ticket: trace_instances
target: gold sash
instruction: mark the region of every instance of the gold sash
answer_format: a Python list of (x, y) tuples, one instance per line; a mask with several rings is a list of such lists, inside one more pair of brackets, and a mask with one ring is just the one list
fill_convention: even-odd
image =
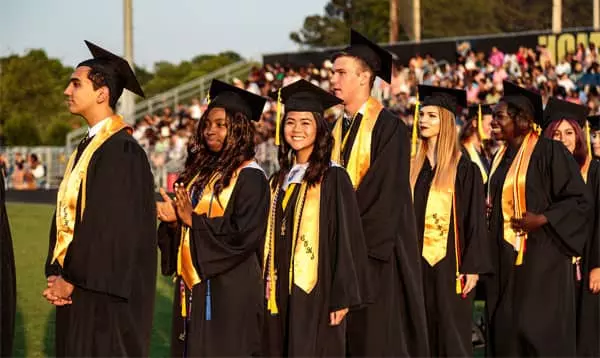
[[(77, 155), (77, 150), (71, 154), (66, 170), (57, 195), (56, 226), (56, 242), (53, 254), (53, 263), (57, 261), (62, 268), (64, 261), (69, 246), (73, 239), (74, 233), (74, 229), (77, 218), (82, 219), (85, 210), (86, 200), (86, 190), (87, 172), (90, 161), (97, 149), (112, 136), (126, 127), (131, 132), (132, 128), (125, 123), (120, 115), (113, 115), (107, 119), (107, 121), (96, 135), (92, 139), (81, 155), (77, 163), (75, 165), (75, 159)], [(77, 214), (77, 202), (81, 190), (81, 205)]]
[(488, 174), (485, 166), (481, 160), (481, 158), (475, 147), (472, 143), (465, 143), (464, 145), (465, 149), (469, 155), (471, 161), (475, 163), (479, 168), (482, 176), (483, 182), (485, 184), (487, 183), (488, 179)]
[[(240, 171), (250, 162), (245, 162), (236, 171), (232, 176), (229, 186), (223, 189), (216, 199), (213, 193), (215, 184), (221, 175), (214, 175), (209, 182), (207, 186), (202, 192), (201, 197), (194, 209), (194, 213), (199, 215), (206, 214), (208, 218), (222, 217), (226, 209), (237, 181)], [(177, 274), (182, 277), (185, 284), (190, 289), (195, 285), (202, 282), (193, 264), (190, 246), (190, 228), (186, 226), (182, 226), (177, 265)], [(187, 184), (187, 191), (190, 191), (198, 177), (197, 175)]]
[(511, 165), (504, 182), (502, 194), (502, 205), (504, 224), (504, 240), (513, 246), (518, 253), (515, 265), (521, 265), (526, 248), (527, 233), (514, 231), (511, 226), (511, 218), (521, 218), (527, 209), (526, 202), (526, 176), (532, 154), (539, 137), (536, 132), (530, 132), (525, 138), (516, 156)]
[(383, 108), (382, 104), (374, 98), (370, 96), (366, 103), (366, 107), (357, 132), (354, 143), (352, 146), (349, 158), (347, 163), (342, 163), (343, 153), (345, 149), (351, 129), (346, 134), (342, 140), (342, 124), (343, 120), (338, 120), (335, 125), (333, 130), (334, 144), (332, 155), (332, 160), (345, 166), (354, 187), (356, 190), (370, 166), (370, 162), (372, 135), (373, 130), (378, 117)]
[[(310, 188), (306, 181), (302, 181), (299, 191), (299, 195), (294, 208), (293, 233), (290, 271), (289, 272), (289, 293), (292, 293), (292, 282), (309, 295), (318, 281), (319, 240), (321, 184), (319, 183)], [(263, 260), (263, 278), (267, 273), (267, 309), (272, 314), (278, 314), (278, 308), (276, 302), (276, 282), (277, 278), (275, 270), (275, 251), (276, 235), (274, 231), (279, 190), (271, 193), (272, 203), (268, 220)], [(287, 190), (292, 191), (294, 186), (290, 185)]]

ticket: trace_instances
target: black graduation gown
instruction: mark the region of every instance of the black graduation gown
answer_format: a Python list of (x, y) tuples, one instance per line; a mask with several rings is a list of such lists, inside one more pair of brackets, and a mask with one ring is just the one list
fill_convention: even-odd
[(5, 187), (3, 174), (0, 172), (0, 357), (7, 357), (12, 356), (12, 352), (16, 307), (16, 278), (14, 257), (11, 233), (5, 206)]
[[(49, 249), (46, 265), (46, 276), (60, 275), (75, 286), (72, 296), (72, 304), (56, 308), (56, 356), (103, 356), (145, 356), (149, 354), (156, 280), (156, 214), (153, 183), (153, 179), (145, 152), (126, 131), (122, 130), (111, 137), (92, 155), (87, 174), (87, 201), (83, 218), (76, 223), (73, 240), (68, 249), (62, 269), (57, 263), (51, 264), (56, 240), (56, 229), (54, 216), (52, 220)], [(79, 213), (80, 198), (77, 207)]]
[(491, 180), (491, 192), (493, 207), (490, 219), (490, 242), (495, 275), (486, 280), (489, 322), (487, 350), (490, 356), (575, 356), (576, 336), (574, 285), (572, 266), (572, 257), (581, 255), (590, 231), (588, 222), (591, 217), (591, 206), (587, 198), (587, 189), (582, 179), (577, 163), (562, 143), (541, 137), (533, 151), (527, 172), (526, 191), (526, 205), (529, 212), (546, 215), (548, 224), (528, 235), (526, 251), (522, 266), (514, 266), (517, 254), (513, 247), (503, 239), (502, 190), (505, 178), (516, 151), (509, 148)]
[[(370, 168), (364, 177), (356, 192), (368, 254), (369, 295), (367, 307), (350, 313), (348, 321), (348, 355), (353, 356), (428, 356), (427, 333), (421, 274), (421, 265), (409, 179), (410, 161), (409, 132), (405, 124), (390, 112), (384, 109), (379, 114), (372, 136)], [(344, 162), (348, 160), (362, 116), (358, 115), (350, 131), (347, 146), (343, 154)]]
[[(260, 259), (265, 234), (270, 196), (267, 179), (262, 171), (252, 168), (245, 168), (240, 173), (223, 217), (209, 218), (205, 215), (193, 215), (192, 229), (190, 231), (190, 247), (194, 266), (202, 281), (192, 288), (192, 307), (184, 334), (184, 320), (181, 315), (180, 277), (176, 281), (174, 291), (171, 353), (173, 357), (187, 357), (236, 356), (254, 356), (260, 354), (263, 313), (264, 289)], [(159, 246), (161, 250), (161, 265), (163, 275), (172, 275), (177, 273), (177, 258), (180, 240), (180, 229), (173, 230), (166, 224), (162, 223), (159, 227)], [(210, 320), (207, 320), (207, 283), (210, 282)]]
[(576, 287), (577, 309), (577, 356), (583, 356), (596, 357), (600, 356), (600, 295), (592, 293), (589, 289), (589, 275), (592, 269), (600, 267), (600, 162), (592, 159), (587, 178), (587, 185), (593, 206), (594, 206), (592, 224), (592, 232), (589, 239), (585, 244), (581, 268), (582, 280), (577, 283)]
[(356, 308), (362, 303), (359, 273), (367, 270), (367, 257), (358, 207), (350, 179), (343, 168), (331, 167), (325, 174), (322, 184), (319, 217), (319, 256), (317, 284), (309, 294), (292, 284), (292, 295), (289, 294), (289, 273), (291, 262), (292, 242), (293, 236), (291, 228), (297, 225), (294, 221), (294, 210), (298, 197), (300, 186), (296, 186), (284, 213), (282, 208), (283, 190), (279, 196), (274, 231), (280, 234), (284, 215), (287, 221), (285, 236), (276, 235), (275, 267), (278, 273), (277, 286), (277, 303), (280, 314), (272, 315), (266, 311), (263, 355), (269, 356), (292, 356), (297, 357), (344, 356), (346, 349), (346, 319), (339, 326), (330, 326), (329, 313), (345, 308)]
[[(453, 215), (451, 214), (447, 244), (446, 256), (432, 268), (426, 260), (422, 259), (425, 301), (428, 324), (430, 355), (436, 357), (447, 357), (472, 356), (471, 328), (472, 306), (475, 293), (474, 289), (465, 299), (456, 293), (456, 266)], [(458, 220), (460, 251), (461, 256), (459, 272), (465, 274), (482, 274), (489, 273), (491, 268), (485, 218), (484, 191), (479, 167), (463, 155), (458, 164), (455, 188)], [(420, 249), (422, 253), (426, 209), (429, 192), (432, 184), (434, 172), (428, 160), (426, 160), (415, 184), (414, 203)]]

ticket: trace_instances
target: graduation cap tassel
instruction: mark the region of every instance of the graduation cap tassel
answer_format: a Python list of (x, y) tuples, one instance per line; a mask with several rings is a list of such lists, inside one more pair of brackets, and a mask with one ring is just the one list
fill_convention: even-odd
[(478, 124), (477, 122), (478, 132), (481, 140), (486, 140), (488, 139), (483, 130), (482, 107), (480, 103), (478, 106)]
[(207, 280), (206, 302), (205, 308), (206, 312), (206, 321), (210, 321), (212, 317), (212, 308), (211, 295), (211, 291), (210, 280)]
[(206, 104), (209, 105), (210, 105), (211, 100), (210, 95), (210, 90), (207, 94), (206, 99)]
[(411, 142), (411, 157), (413, 157), (416, 155), (417, 147), (417, 135), (418, 133), (417, 128), (418, 124), (419, 108), (420, 103), (419, 102), (419, 97), (417, 93), (417, 96), (413, 120), (413, 124)]
[(282, 109), (281, 106), (281, 87), (278, 91), (277, 99), (277, 103), (276, 118), (275, 117), (276, 123), (275, 144), (275, 145), (279, 146), (281, 142), (280, 133)]

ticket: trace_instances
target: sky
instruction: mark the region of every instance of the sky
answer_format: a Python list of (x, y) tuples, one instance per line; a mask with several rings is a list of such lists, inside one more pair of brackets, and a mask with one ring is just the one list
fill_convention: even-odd
[[(322, 13), (327, 0), (133, 0), (134, 63), (151, 70), (154, 63), (160, 61), (178, 62), (191, 59), (198, 54), (211, 54), (232, 50), (245, 57), (260, 60), (262, 54), (300, 50), (298, 46), (289, 39), (289, 33), (301, 29), (305, 16)], [(0, 58), (12, 54), (24, 54), (30, 49), (42, 47), (50, 57), (60, 59), (65, 65), (72, 66), (90, 57), (83, 40), (89, 40), (117, 54), (123, 54), (123, 0), (0, 0)]]

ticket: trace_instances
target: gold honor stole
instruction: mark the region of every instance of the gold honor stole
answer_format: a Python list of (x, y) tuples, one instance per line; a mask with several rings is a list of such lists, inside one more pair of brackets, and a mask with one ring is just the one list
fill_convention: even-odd
[[(294, 212), (291, 260), (289, 275), (289, 294), (292, 294), (292, 282), (309, 295), (318, 281), (319, 238), (321, 182), (311, 187), (303, 180), (300, 186), (299, 195), (294, 208)], [(268, 311), (273, 315), (279, 314), (276, 299), (276, 292), (275, 247), (276, 240), (275, 227), (275, 220), (278, 197), (280, 192), (278, 188), (271, 192), (272, 202), (268, 220), (263, 260), (263, 277), (267, 274), (266, 294)], [(296, 185), (291, 183), (285, 192), (283, 205), (284, 209)]]
[(473, 162), (479, 167), (482, 177), (484, 185), (485, 184), (486, 184), (488, 180), (488, 176), (485, 165), (483, 163), (480, 156), (475, 147), (472, 143), (466, 143), (464, 146), (472, 162)]
[[(202, 192), (199, 200), (193, 211), (199, 215), (206, 214), (208, 218), (214, 218), (223, 216), (231, 197), (241, 170), (247, 166), (252, 161), (246, 161), (233, 174), (228, 186), (223, 189), (217, 198), (214, 197), (214, 186), (221, 174), (213, 175), (206, 187)], [(182, 226), (177, 265), (177, 274), (182, 277), (185, 284), (190, 290), (195, 285), (202, 282), (193, 264), (190, 246), (190, 228), (186, 226)], [(197, 174), (188, 184), (186, 189), (189, 193), (193, 184), (197, 180), (198, 176)], [(182, 303), (182, 315), (184, 312), (184, 306)]]
[[(590, 168), (591, 162), (591, 157), (592, 156), (588, 155), (584, 164), (580, 170), (583, 179), (586, 184), (587, 184), (588, 178), (588, 173)], [(577, 281), (581, 281), (581, 270), (580, 265), (581, 261), (581, 257), (573, 257), (572, 259), (572, 263), (577, 266), (576, 267), (576, 275)]]
[(514, 231), (511, 226), (511, 218), (516, 218), (520, 219), (527, 209), (526, 204), (526, 176), (532, 154), (540, 136), (535, 132), (530, 132), (525, 138), (517, 154), (510, 167), (504, 182), (502, 194), (502, 207), (504, 223), (504, 240), (513, 246), (518, 253), (515, 265), (520, 266), (523, 262), (523, 257), (526, 250), (526, 245), (527, 233)]
[(456, 212), (456, 204), (454, 188), (456, 178), (455, 177), (450, 187), (442, 188), (432, 187), (428, 195), (425, 217), (425, 224), (424, 228), (422, 257), (433, 267), (446, 257), (451, 214), (454, 218), (455, 259), (456, 263), (456, 294), (462, 294), (462, 283), (460, 279), (460, 246)]
[[(78, 150), (76, 150), (72, 153), (68, 162), (66, 170), (57, 195), (56, 228), (56, 242), (54, 250), (52, 263), (57, 262), (63, 267), (68, 248), (73, 239), (74, 233), (74, 229), (77, 218), (82, 219), (85, 210), (86, 200), (86, 190), (87, 172), (89, 164), (93, 155), (99, 147), (111, 137), (118, 132), (125, 128), (131, 133), (132, 128), (124, 122), (121, 116), (117, 115), (113, 115), (107, 119), (107, 121), (96, 135), (92, 138), (75, 165), (75, 160)], [(77, 214), (77, 203), (80, 192), (81, 189), (81, 205)]]
[[(370, 166), (370, 162), (372, 134), (376, 121), (384, 106), (374, 98), (370, 96), (366, 103), (366, 107), (358, 129), (354, 143), (347, 163), (343, 163), (343, 153), (345, 149), (351, 129), (350, 128), (342, 140), (342, 119), (338, 120), (335, 125), (333, 130), (334, 144), (332, 155), (332, 161), (342, 164), (346, 169), (352, 182), (354, 189), (357, 189)], [(354, 118), (351, 127), (354, 125)]]

